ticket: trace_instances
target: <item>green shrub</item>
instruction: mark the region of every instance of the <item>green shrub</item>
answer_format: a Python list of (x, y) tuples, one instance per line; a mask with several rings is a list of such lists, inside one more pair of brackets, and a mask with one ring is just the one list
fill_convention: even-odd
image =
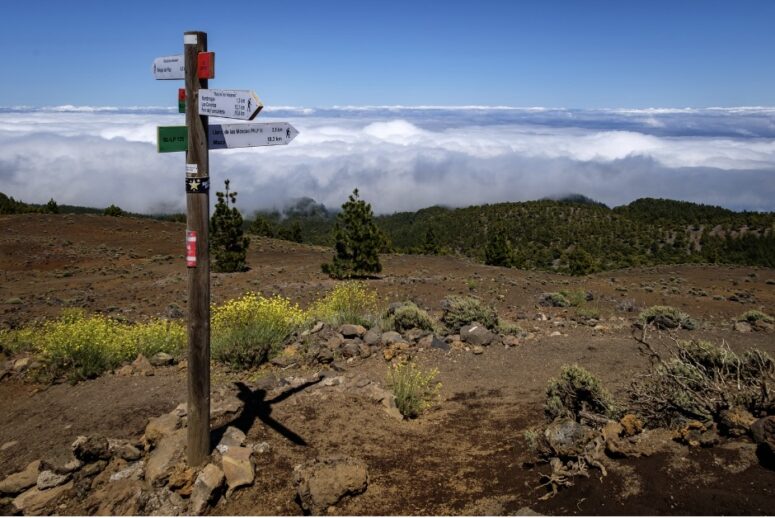
[(600, 319), (600, 310), (595, 307), (578, 307), (576, 310), (576, 315), (579, 319), (584, 320), (589, 320), (593, 319), (598, 320)]
[(738, 320), (742, 321), (746, 321), (753, 324), (753, 323), (760, 322), (771, 323), (775, 322), (775, 319), (769, 315), (757, 310), (749, 310), (741, 315)]
[(237, 192), (229, 190), (230, 181), (225, 179), (225, 192), (216, 192), (217, 200), (214, 212), (210, 220), (209, 228), (210, 236), (209, 244), (212, 255), (212, 269), (216, 272), (241, 272), (247, 270), (246, 258), (250, 240), (243, 232), (243, 219), (236, 205)]
[(213, 358), (239, 369), (249, 368), (265, 362), (271, 354), (276, 353), (288, 337), (301, 326), (305, 319), (304, 314), (298, 306), (279, 296), (268, 298), (252, 293), (248, 293), (242, 297), (228, 301), (224, 305), (212, 307), (212, 330), (211, 347)]
[(370, 327), (375, 321), (378, 314), (378, 300), (376, 291), (367, 287), (365, 283), (357, 281), (346, 281), (338, 284), (328, 295), (312, 304), (307, 311), (308, 319), (322, 321), (332, 326), (338, 326), (342, 324), (356, 324)]
[(668, 306), (651, 306), (640, 313), (638, 322), (642, 325), (652, 325), (658, 329), (673, 329), (682, 328), (691, 330), (696, 328), (696, 322), (685, 313), (675, 308)]
[(442, 321), (448, 328), (457, 332), (460, 328), (473, 322), (477, 322), (492, 330), (496, 329), (498, 325), (498, 317), (494, 308), (485, 304), (477, 298), (453, 295), (444, 299), (441, 304), (443, 312)]
[(417, 418), (437, 397), (442, 384), (433, 382), (439, 371), (435, 369), (425, 372), (412, 362), (394, 364), (388, 368), (387, 383), (392, 390), (396, 400), (396, 404), (402, 415), (408, 418)]
[(562, 367), (559, 377), (550, 379), (547, 386), (546, 395), (545, 413), (548, 419), (552, 420), (558, 417), (567, 417), (578, 420), (578, 412), (585, 409), (591, 412), (612, 418), (616, 416), (618, 411), (611, 395), (602, 385), (599, 379), (583, 368), (577, 365), (567, 366)]
[(395, 308), (389, 309), (384, 319), (383, 329), (388, 330), (393, 330), (399, 332), (403, 332), (413, 328), (417, 328), (429, 331), (434, 331), (436, 326), (431, 318), (426, 311), (420, 308), (413, 302), (408, 301)]

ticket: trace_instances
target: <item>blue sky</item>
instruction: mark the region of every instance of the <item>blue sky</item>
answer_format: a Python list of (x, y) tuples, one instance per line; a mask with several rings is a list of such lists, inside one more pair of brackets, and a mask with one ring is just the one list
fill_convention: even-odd
[(378, 213), (418, 209), (436, 204), (454, 206), (535, 199), (579, 192), (614, 207), (642, 197), (663, 197), (751, 210), (775, 211), (775, 29), (775, 1), (502, 1), (401, 1), (147, 2), (34, 0), (4, 3), (0, 26), (3, 71), (0, 83), (0, 191), (28, 202), (45, 203), (51, 197), (61, 203), (105, 207), (112, 204), (137, 212), (183, 211), (183, 153), (156, 153), (156, 126), (184, 124), (176, 109), (178, 81), (154, 81), (150, 70), (154, 57), (182, 53), (182, 33), (187, 30), (208, 31), (210, 49), (216, 53), (216, 75), (211, 88), (254, 89), (266, 105), (257, 121), (288, 121), (301, 132), (288, 146), (211, 151), (211, 176), (217, 184), (228, 177), (240, 194), (238, 205), (247, 214), (309, 196), (331, 207), (341, 205), (356, 186)]
[(183, 31), (193, 29), (208, 31), (211, 50), (216, 51), (216, 77), (211, 87), (254, 89), (268, 106), (400, 105), (496, 105), (567, 107), (571, 108), (752, 106), (775, 105), (774, 31), (775, 1), (671, 1), (667, 2), (577, 1), (486, 1), (468, 2), (392, 1), (154, 2), (60, 1), (4, 2), (0, 30), (0, 46), (3, 50), (4, 79), (0, 84), (0, 105), (175, 105), (175, 84), (151, 79), (150, 68), (153, 57), (181, 52)]

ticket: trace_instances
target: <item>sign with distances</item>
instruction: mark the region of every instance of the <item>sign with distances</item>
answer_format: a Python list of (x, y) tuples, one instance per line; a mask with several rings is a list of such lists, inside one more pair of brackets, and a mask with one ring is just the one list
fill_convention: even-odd
[(253, 90), (200, 89), (199, 93), (199, 111), (200, 115), (204, 115), (245, 120), (252, 120), (264, 106)]
[(226, 149), (280, 145), (287, 145), (298, 135), (298, 131), (289, 123), (285, 122), (271, 123), (229, 124), (210, 124), (208, 130), (208, 149)]

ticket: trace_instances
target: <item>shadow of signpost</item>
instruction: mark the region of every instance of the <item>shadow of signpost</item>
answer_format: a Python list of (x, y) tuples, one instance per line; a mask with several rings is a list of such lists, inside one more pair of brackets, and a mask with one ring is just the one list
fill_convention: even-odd
[(243, 409), (240, 415), (232, 421), (211, 431), (211, 444), (218, 445), (228, 427), (233, 426), (247, 434), (257, 419), (293, 443), (300, 446), (307, 446), (306, 440), (276, 420), (271, 417), (273, 405), (281, 402), (291, 396), (321, 381), (315, 380), (287, 390), (270, 400), (266, 400), (266, 390), (262, 389), (251, 390), (244, 382), (236, 382), (239, 392), (237, 397), (244, 403)]

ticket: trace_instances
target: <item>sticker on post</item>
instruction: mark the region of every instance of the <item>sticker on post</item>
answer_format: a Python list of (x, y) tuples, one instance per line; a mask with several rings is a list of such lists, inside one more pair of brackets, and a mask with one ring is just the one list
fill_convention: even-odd
[(198, 43), (198, 39), (196, 34), (184, 34), (184, 44), (190, 44), (195, 45)]
[(187, 177), (196, 176), (198, 175), (198, 164), (194, 163), (195, 164), (186, 164), (186, 175)]
[(197, 245), (196, 247), (197, 240), (197, 236), (196, 231), (186, 230), (186, 257), (187, 267), (197, 267)]
[(210, 185), (209, 177), (197, 177), (193, 178), (186, 178), (186, 194), (198, 194), (200, 193), (205, 194), (209, 192), (209, 183)]

